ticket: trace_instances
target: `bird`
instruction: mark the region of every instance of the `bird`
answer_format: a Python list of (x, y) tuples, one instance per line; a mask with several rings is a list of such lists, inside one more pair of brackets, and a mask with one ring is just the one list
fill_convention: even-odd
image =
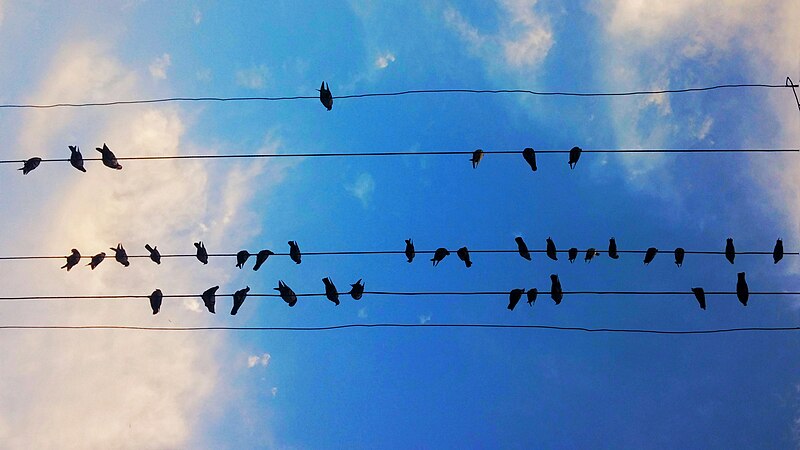
[(732, 238), (727, 238), (726, 246), (725, 251), (725, 256), (728, 261), (732, 264), (734, 264), (735, 254), (736, 256), (733, 240)]
[(320, 99), (321, 103), (325, 106), (328, 111), (332, 110), (333, 101), (333, 97), (328, 85), (323, 81), (319, 90), (320, 94)]
[(527, 291), (527, 303), (532, 307), (535, 302), (538, 295), (538, 288), (534, 288)]
[(536, 161), (535, 152), (533, 148), (528, 147), (523, 150), (522, 155), (524, 159), (529, 165), (532, 171), (537, 171), (537, 166)]
[(200, 262), (204, 264), (208, 264), (208, 254), (204, 245), (202, 241), (198, 241), (200, 242), (193, 243), (197, 250), (196, 253), (196, 257)]
[(611, 237), (609, 241), (608, 254), (610, 258), (614, 259), (618, 259), (619, 257), (616, 242), (614, 237)]
[(322, 279), (325, 286), (325, 294), (328, 300), (329, 300), (338, 306), (340, 303), (339, 298), (339, 294), (335, 286), (328, 276)]
[(247, 250), (241, 250), (236, 254), (237, 262), (236, 267), (242, 269), (244, 265), (251, 255)]
[(524, 292), (524, 289), (512, 289), (509, 294), (509, 303), (507, 308), (512, 311), (516, 306), (520, 300)]
[(270, 256), (274, 255), (274, 252), (269, 250), (265, 249), (260, 251), (256, 255), (256, 261), (253, 270), (256, 271), (259, 269), (268, 258)]
[(483, 157), (484, 153), (482, 149), (478, 149), (473, 152), (472, 157), (470, 160), (472, 163), (473, 168), (477, 168), (479, 164)]
[(694, 293), (695, 297), (699, 304), (701, 308), (701, 309), (705, 310), (706, 308), (706, 302), (704, 290), (702, 287), (693, 287), (695, 288), (691, 288), (692, 292)]
[(569, 161), (568, 163), (571, 169), (574, 169), (580, 157), (582, 150), (581, 148), (576, 146), (576, 147), (571, 148), (569, 152)]
[(531, 256), (526, 244), (525, 243), (523, 239), (523, 238), (518, 236), (515, 239), (516, 242), (518, 247), (518, 251), (521, 257), (529, 261), (531, 260)]
[(430, 261), (432, 261), (433, 265), (433, 266), (437, 266), (446, 256), (450, 255), (450, 252), (445, 248), (440, 248), (436, 249), (433, 256)]
[(685, 255), (685, 251), (683, 248), (679, 247), (674, 250), (675, 259), (675, 263), (678, 267), (682, 267)]
[(301, 254), (298, 243), (295, 241), (288, 241), (288, 245), (290, 246), (290, 256), (291, 260), (295, 262), (297, 264), (301, 264)]
[(415, 250), (413, 242), (410, 238), (405, 240), (406, 245), (405, 250), (405, 255), (407, 258), (407, 262), (410, 263), (412, 262), (415, 256)]
[(240, 308), (243, 304), (247, 296), (247, 294), (250, 290), (249, 286), (247, 286), (243, 289), (237, 290), (233, 295), (233, 304), (230, 315), (236, 315)]
[(156, 246), (151, 247), (149, 244), (145, 244), (145, 248), (150, 254), (149, 256), (152, 261), (160, 265), (161, 259), (161, 255)]
[(574, 247), (573, 247), (568, 250), (568, 259), (570, 263), (572, 263), (576, 260), (578, 253), (578, 249)]
[(94, 270), (104, 259), (106, 255), (106, 253), (104, 252), (100, 252), (92, 257), (91, 262), (87, 265), (91, 266), (91, 269)]
[(737, 275), (736, 294), (738, 299), (742, 304), (743, 306), (747, 306), (749, 295), (749, 291), (747, 283), (745, 279), (745, 272), (739, 272)]
[(210, 313), (215, 314), (215, 297), (216, 293), (220, 286), (213, 286), (202, 293), (201, 297), (206, 307)]
[(124, 266), (128, 267), (130, 263), (129, 263), (127, 254), (121, 243), (118, 243), (118, 246), (115, 248), (109, 248), (115, 252), (115, 260)]
[(42, 158), (38, 157), (33, 157), (24, 161), (23, 167), (17, 170), (23, 171), (23, 175), (26, 175), (38, 167), (42, 160)]
[(70, 164), (76, 169), (80, 171), (85, 173), (86, 171), (84, 164), (83, 158), (79, 148), (80, 147), (69, 145), (69, 148), (71, 152), (70, 159)]
[(360, 300), (363, 296), (365, 285), (360, 278), (355, 284), (351, 284), (351, 290), (349, 293), (354, 300)]
[(557, 274), (550, 274), (551, 284), (551, 297), (554, 301), (556, 305), (560, 304), (563, 298), (563, 293), (560, 281)]
[(70, 255), (66, 257), (66, 264), (60, 268), (65, 269), (66, 267), (67, 271), (68, 271), (79, 263), (81, 256), (78, 250), (73, 248)]
[(588, 248), (585, 254), (584, 260), (586, 263), (590, 262), (593, 258), (595, 256), (599, 255), (599, 251), (598, 253), (595, 248)]
[(645, 265), (649, 265), (649, 263), (653, 261), (658, 252), (658, 249), (654, 247), (649, 247), (646, 251), (645, 256), (643, 261)]
[(549, 237), (546, 240), (546, 255), (551, 259), (555, 261), (558, 259), (557, 256), (557, 250), (553, 240)]
[(462, 247), (457, 250), (457, 255), (465, 264), (467, 268), (471, 267), (472, 263), (470, 259), (469, 251), (466, 247)]
[(157, 314), (160, 310), (161, 304), (162, 304), (163, 294), (160, 289), (155, 289), (149, 297), (151, 309), (153, 315)]
[(784, 252), (783, 246), (782, 239), (777, 239), (773, 252), (773, 256), (774, 264), (776, 264), (783, 258)]
[(280, 279), (278, 287), (273, 289), (278, 291), (281, 298), (287, 303), (289, 307), (293, 307), (297, 302), (297, 297), (294, 291)]
[(102, 148), (96, 148), (97, 151), (101, 153), (102, 159), (103, 164), (108, 167), (117, 170), (121, 170), (122, 168), (113, 152), (109, 149), (105, 143), (104, 143)]

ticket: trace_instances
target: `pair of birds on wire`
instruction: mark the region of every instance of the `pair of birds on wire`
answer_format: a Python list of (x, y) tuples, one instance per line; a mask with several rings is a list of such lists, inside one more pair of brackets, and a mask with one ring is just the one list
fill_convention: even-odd
[[(302, 254), (300, 250), (299, 245), (296, 241), (287, 241), (290, 249), (289, 255), (291, 260), (297, 264), (301, 264), (302, 258)], [(269, 256), (275, 255), (275, 253), (270, 250), (264, 249), (255, 254), (256, 260), (252, 270), (256, 271), (264, 264)], [(253, 254), (246, 250), (242, 250), (236, 253), (236, 267), (242, 269), (248, 260)]]
[[(535, 151), (532, 147), (523, 148), (522, 154), (523, 158), (534, 172), (538, 170)], [(576, 146), (570, 149), (568, 164), (570, 169), (574, 169), (576, 166), (583, 150), (579, 147)], [(478, 149), (473, 152), (470, 162), (472, 163), (473, 169), (477, 168), (479, 164), (485, 155), (485, 153), (482, 149)]]
[[(101, 147), (97, 147), (96, 150), (101, 153), (102, 161), (105, 166), (117, 170), (121, 170), (122, 168), (115, 155), (104, 142), (102, 149)], [(69, 163), (76, 169), (85, 173), (84, 161), (81, 153), (79, 147), (70, 145), (69, 148), (71, 153)], [(23, 175), (26, 175), (38, 167), (42, 161), (42, 158), (38, 157), (33, 157), (23, 161), (23, 168), (17, 169), (22, 171)]]
[[(737, 273), (736, 294), (739, 301), (743, 306), (747, 306), (749, 298), (749, 289), (744, 272)], [(705, 310), (707, 305), (706, 303), (705, 292), (702, 287), (693, 287), (691, 289), (701, 309)]]

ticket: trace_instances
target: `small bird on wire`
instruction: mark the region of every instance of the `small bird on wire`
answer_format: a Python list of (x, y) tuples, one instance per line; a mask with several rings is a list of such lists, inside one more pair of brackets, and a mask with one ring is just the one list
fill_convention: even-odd
[(230, 315), (236, 315), (240, 308), (243, 304), (246, 298), (248, 293), (250, 290), (249, 286), (246, 286), (246, 288), (238, 290), (233, 294), (233, 304)]
[(38, 157), (33, 157), (24, 161), (22, 168), (18, 169), (22, 171), (23, 175), (26, 175), (38, 167), (42, 160), (42, 158)]
[(579, 252), (577, 248), (573, 247), (568, 250), (568, 259), (570, 263), (574, 263), (577, 257)]
[(484, 155), (484, 153), (482, 149), (478, 149), (473, 152), (472, 157), (470, 160), (472, 164), (473, 168), (477, 168)]
[(256, 261), (253, 270), (255, 271), (259, 270), (262, 265), (267, 261), (268, 257), (274, 255), (273, 251), (266, 249), (259, 251), (256, 255)]
[(215, 314), (215, 304), (216, 300), (215, 297), (216, 293), (220, 286), (213, 286), (202, 293), (201, 297), (203, 301), (205, 306), (211, 314)]
[(557, 250), (553, 240), (549, 237), (547, 238), (546, 239), (546, 255), (551, 259), (555, 261), (558, 259), (557, 256)]
[(693, 287), (695, 288), (691, 288), (692, 292), (694, 293), (695, 297), (699, 304), (701, 309), (705, 310), (706, 308), (706, 300), (704, 290), (702, 287)]
[(323, 81), (320, 88), (318, 90), (320, 94), (319, 98), (321, 102), (325, 107), (328, 111), (332, 110), (333, 101), (333, 97), (328, 85)]
[(66, 257), (66, 264), (60, 268), (65, 269), (66, 267), (67, 271), (68, 271), (79, 263), (81, 256), (78, 250), (73, 248), (70, 255)]
[(581, 155), (582, 150), (581, 148), (576, 146), (569, 150), (569, 161), (568, 163), (571, 169), (574, 169)]
[(202, 241), (200, 241), (193, 244), (196, 248), (196, 257), (200, 262), (204, 264), (208, 264), (208, 259), (209, 257), (206, 249)]
[(658, 252), (658, 249), (654, 247), (651, 247), (646, 250), (645, 256), (643, 261), (644, 265), (649, 265), (654, 259)]
[(563, 293), (560, 281), (557, 274), (550, 274), (551, 284), (551, 292), (550, 292), (552, 300), (554, 301), (556, 305), (560, 304), (563, 298)]
[(438, 266), (438, 265), (446, 256), (450, 255), (450, 252), (445, 248), (440, 248), (436, 249), (433, 256), (430, 261), (432, 261), (433, 266)]
[(615, 259), (615, 260), (619, 258), (619, 256), (616, 242), (614, 237), (612, 237), (609, 241), (608, 254), (610, 258)]
[(152, 311), (153, 316), (158, 313), (162, 304), (163, 294), (160, 289), (155, 289), (149, 297), (150, 304)]
[(509, 303), (507, 309), (512, 310), (514, 309), (522, 297), (523, 293), (524, 293), (524, 289), (512, 289), (509, 294)]
[(237, 262), (236, 266), (240, 269), (242, 269), (244, 265), (247, 261), (251, 255), (248, 250), (242, 250), (236, 253)]
[(113, 152), (109, 149), (105, 143), (104, 143), (102, 148), (96, 148), (97, 151), (101, 153), (102, 161), (104, 165), (112, 169), (121, 170), (122, 168)]
[(599, 252), (594, 248), (588, 248), (585, 254), (584, 261), (587, 263), (591, 262), (591, 261), (594, 257), (599, 255)]
[(737, 277), (736, 292), (738, 300), (742, 303), (743, 306), (747, 306), (748, 298), (749, 300), (749, 291), (747, 283), (745, 279), (745, 272), (738, 272)]
[(339, 294), (333, 282), (327, 277), (322, 279), (325, 286), (325, 292), (326, 298), (332, 302), (337, 306), (340, 304), (339, 298)]
[(773, 256), (774, 264), (776, 264), (783, 258), (784, 252), (782, 239), (777, 239), (775, 246), (774, 245)]
[(157, 248), (157, 246), (152, 246), (152, 248), (149, 244), (145, 244), (145, 249), (149, 252), (149, 256), (151, 260), (155, 263), (160, 265), (161, 259), (161, 255)]
[(359, 279), (355, 284), (351, 284), (351, 290), (349, 293), (354, 300), (360, 300), (363, 295), (365, 287), (365, 283), (362, 283), (362, 279)]
[(469, 251), (466, 247), (462, 247), (457, 250), (457, 255), (460, 260), (464, 262), (466, 267), (469, 268), (472, 266), (472, 261), (471, 263)]
[(531, 255), (529, 250), (526, 244), (523, 239), (523, 238), (519, 236), (515, 238), (518, 248), (518, 252), (521, 257), (529, 261), (531, 260)]
[(127, 254), (121, 243), (118, 243), (118, 246), (115, 248), (109, 248), (115, 252), (115, 260), (124, 266), (127, 267), (130, 265)]
[(405, 241), (406, 245), (405, 250), (405, 254), (408, 264), (412, 262), (415, 256), (415, 248), (412, 240), (410, 239), (406, 239)]
[(736, 255), (733, 239), (731, 238), (727, 238), (725, 252), (725, 256), (728, 261), (732, 264), (734, 264), (734, 260)]
[(533, 288), (533, 289), (528, 290), (526, 295), (527, 297), (527, 302), (531, 308), (534, 304), (537, 298), (538, 294), (538, 290), (537, 288)]
[(298, 243), (295, 241), (288, 241), (288, 245), (290, 246), (290, 256), (291, 260), (295, 262), (297, 264), (301, 264), (301, 251), (300, 251)]
[(91, 266), (92, 271), (93, 270), (105, 259), (106, 253), (104, 252), (100, 252), (92, 257), (90, 263), (86, 265)]
[(71, 153), (70, 156), (70, 164), (76, 169), (82, 172), (86, 172), (82, 155), (78, 146), (68, 145), (69, 149)]
[(280, 279), (278, 287), (273, 289), (278, 291), (281, 298), (287, 303), (289, 307), (293, 307), (297, 302), (297, 297), (294, 291)]
[(524, 159), (529, 165), (532, 171), (537, 171), (537, 168), (535, 152), (533, 148), (528, 147), (523, 150), (522, 155)]
[(683, 248), (679, 247), (674, 250), (675, 261), (675, 265), (676, 263), (677, 267), (682, 267), (685, 255), (685, 251)]

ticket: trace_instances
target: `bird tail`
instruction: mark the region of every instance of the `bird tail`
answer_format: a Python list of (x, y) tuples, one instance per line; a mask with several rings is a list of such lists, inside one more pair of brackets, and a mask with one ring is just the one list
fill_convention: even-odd
[(149, 244), (145, 244), (145, 248), (150, 252), (154, 251), (153, 250), (153, 249)]

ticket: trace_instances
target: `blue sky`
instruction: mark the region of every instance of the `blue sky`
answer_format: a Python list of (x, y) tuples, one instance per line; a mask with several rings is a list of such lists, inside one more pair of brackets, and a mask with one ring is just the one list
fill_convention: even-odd
[[(800, 370), (797, 335), (776, 333), (670, 337), (534, 331), (415, 329), (295, 333), (3, 332), (0, 349), (7, 363), (0, 370), (0, 438), (9, 448), (688, 448), (796, 448), (800, 439)], [(183, 96), (313, 95), (325, 79), (335, 95), (427, 88), (524, 88), (540, 90), (611, 91), (676, 88), (738, 82), (782, 83), (786, 76), (800, 78), (800, 52), (786, 43), (798, 42), (798, 14), (787, 1), (675, 1), (659, 6), (636, 1), (360, 2), (125, 2), (0, 2), (0, 103), (82, 101)], [(0, 255), (65, 254), (74, 246), (87, 256), (121, 242), (134, 254), (150, 242), (166, 253), (192, 252), (191, 243), (203, 239), (210, 253), (263, 248), (286, 252), (288, 240), (297, 240), (304, 251), (402, 249), (408, 237), (419, 248), (510, 248), (519, 234), (534, 248), (542, 248), (550, 235), (559, 247), (604, 248), (612, 235), (621, 249), (722, 249), (730, 236), (739, 250), (769, 250), (779, 236), (788, 251), (797, 251), (800, 212), (797, 156), (751, 155), (585, 155), (571, 172), (564, 155), (539, 155), (539, 171), (532, 174), (520, 156), (488, 155), (474, 171), (466, 157), (418, 157), (166, 162), (129, 161), (120, 173), (89, 163), (86, 174), (49, 162), (24, 178), (9, 166), (1, 180)], [(0, 116), (5, 158), (65, 157), (68, 145), (79, 144), (86, 156), (105, 141), (119, 156), (210, 153), (552, 149), (585, 148), (797, 148), (800, 118), (788, 89), (618, 98), (445, 95), (336, 100), (329, 113), (317, 101), (181, 104), (50, 110), (5, 110)], [(434, 269), (422, 254), (410, 265), (401, 255), (305, 257), (301, 266), (275, 257), (258, 272), (235, 269), (233, 260), (214, 258), (208, 266), (178, 258), (157, 265), (137, 259), (127, 269), (109, 260), (95, 270), (60, 271), (54, 262), (3, 263), (5, 295), (143, 293), (199, 293), (217, 283), (226, 294), (249, 284), (253, 292), (270, 292), (282, 279), (298, 292), (321, 292), (326, 275), (342, 290), (362, 277), (368, 290), (548, 290), (550, 273), (558, 273), (566, 290), (733, 290), (737, 272), (745, 271), (751, 290), (796, 290), (797, 258), (773, 265), (769, 257), (740, 256), (732, 267), (724, 258), (689, 255), (679, 270), (665, 252), (648, 266), (629, 254), (614, 262), (604, 254), (588, 264), (507, 255), (476, 254), (469, 270), (453, 254)], [(797, 299), (754, 297), (745, 309), (734, 298), (711, 297), (705, 312), (689, 297), (568, 297), (557, 307), (546, 297), (508, 312), (506, 298), (367, 297), (335, 307), (325, 300), (303, 299), (295, 306), (249, 298), (236, 317), (227, 316), (228, 298), (211, 317), (197, 300), (167, 299), (158, 316), (151, 316), (145, 301), (7, 303), (0, 310), (1, 324), (65, 324), (305, 326), (361, 322), (491, 323), (674, 329), (796, 324), (800, 308)]]

